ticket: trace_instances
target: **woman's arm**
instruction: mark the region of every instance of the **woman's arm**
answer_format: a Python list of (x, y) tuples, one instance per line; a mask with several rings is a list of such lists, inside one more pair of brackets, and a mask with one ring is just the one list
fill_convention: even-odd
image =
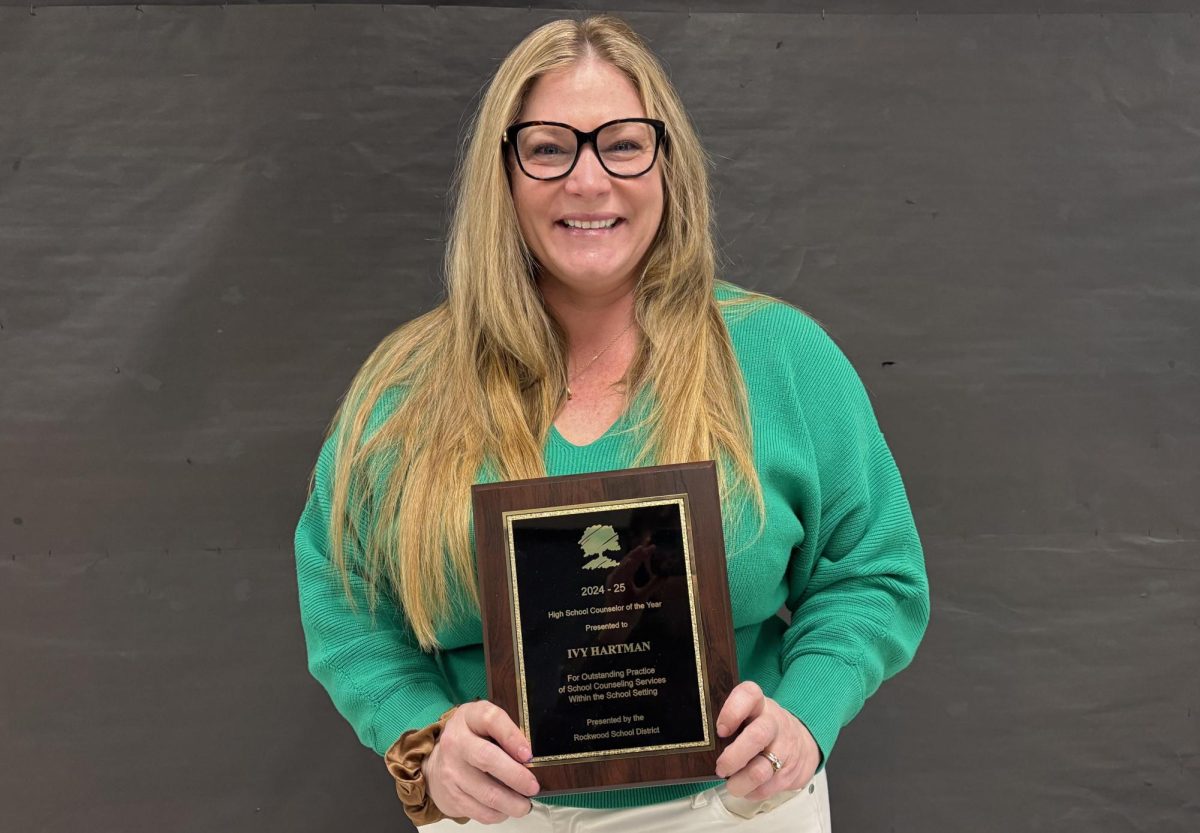
[[(440, 669), (431, 656), (420, 650), (401, 610), (383, 594), (373, 622), (367, 606), (367, 582), (353, 567), (349, 576), (356, 607), (350, 607), (340, 574), (329, 557), (327, 535), (335, 440), (327, 440), (316, 465), (314, 485), (296, 530), (295, 549), (301, 614), (311, 673), (324, 685), (338, 711), (350, 722), (362, 742), (384, 757), (398, 783), (397, 792), (411, 817), (422, 823), (447, 815), (461, 821), (469, 819), (490, 823), (530, 813), (529, 797), (540, 790), (537, 780), (522, 764), (530, 758), (529, 741), (503, 710), (486, 701), (466, 703), (449, 715), (431, 748), (410, 756), (404, 747), (406, 731), (432, 725), (453, 705)], [(352, 534), (347, 539), (347, 561), (351, 566), (361, 564), (361, 545)]]
[[(404, 731), (429, 725), (453, 705), (442, 673), (432, 656), (420, 650), (401, 613), (386, 594), (381, 594), (373, 622), (367, 606), (367, 583), (354, 568), (349, 575), (357, 609), (352, 609), (344, 592), (342, 578), (330, 557), (327, 532), (330, 514), (330, 499), (335, 437), (325, 442), (317, 461), (313, 487), (295, 532), (295, 551), (301, 620), (306, 640), (309, 671), (325, 687), (335, 707), (353, 727), (361, 741), (382, 756)], [(361, 564), (361, 553), (352, 534), (346, 535), (348, 564)]]
[(821, 770), (840, 731), (855, 716), (881, 683), (909, 664), (926, 629), (931, 608), (922, 547), (900, 473), (877, 422), (865, 386), (846, 356), (823, 330), (813, 333), (806, 346), (820, 371), (800, 386), (805, 420), (818, 467), (819, 498), (800, 508), (806, 528), (805, 550), (813, 540), (813, 550), (791, 560), (787, 606), (793, 615), (781, 647), (782, 680), (772, 698), (803, 722), (821, 749)]
[(881, 434), (868, 444), (855, 484), (835, 496), (822, 511), (818, 559), (810, 576), (793, 570), (788, 607), (794, 611), (781, 648), (783, 678), (773, 697), (806, 725), (822, 751), (819, 773), (839, 733), (883, 682), (910, 664), (929, 619), (929, 590), (923, 563), (923, 553), (899, 475)]

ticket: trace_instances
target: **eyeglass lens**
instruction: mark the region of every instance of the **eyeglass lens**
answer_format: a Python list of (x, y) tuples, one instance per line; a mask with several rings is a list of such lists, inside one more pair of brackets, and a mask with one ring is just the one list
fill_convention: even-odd
[[(644, 174), (653, 164), (655, 155), (656, 133), (652, 125), (636, 122), (609, 124), (597, 135), (596, 142), (603, 165), (612, 173), (627, 176)], [(516, 138), (516, 148), (525, 171), (534, 177), (551, 177), (561, 175), (571, 167), (577, 152), (577, 138), (570, 130), (552, 125), (533, 125), (520, 130)]]

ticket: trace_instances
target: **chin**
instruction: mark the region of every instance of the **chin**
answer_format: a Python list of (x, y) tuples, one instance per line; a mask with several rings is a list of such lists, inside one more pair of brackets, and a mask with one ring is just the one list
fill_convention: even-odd
[(608, 290), (618, 287), (629, 273), (629, 268), (617, 268), (619, 269), (605, 270), (592, 269), (584, 270), (565, 270), (557, 274), (563, 275), (559, 282), (572, 288), (582, 289)]

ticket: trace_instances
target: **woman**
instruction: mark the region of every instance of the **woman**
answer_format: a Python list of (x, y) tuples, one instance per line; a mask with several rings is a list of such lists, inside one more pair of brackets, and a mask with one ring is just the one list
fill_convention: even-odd
[[(673, 88), (644, 43), (619, 19), (604, 16), (546, 24), (524, 39), (503, 61), (480, 104), (461, 166), (446, 259), (447, 301), (388, 336), (360, 369), (329, 430), (296, 534), (298, 584), (310, 668), (364, 743), (385, 757), (408, 815), (420, 825), (443, 818), (538, 831), (684, 823), (691, 829), (721, 829), (746, 823), (799, 830), (830, 830), (824, 767), (838, 733), (882, 682), (909, 663), (926, 628), (929, 606), (923, 556), (904, 488), (860, 380), (843, 354), (812, 318), (787, 304), (716, 281), (705, 154)], [(708, 459), (718, 460), (734, 622), (741, 680), (717, 714), (717, 733), (737, 736), (721, 755), (711, 782), (538, 797), (528, 740), (505, 712), (487, 702), (468, 493), (473, 483)], [(775, 614), (783, 605), (792, 612), (790, 626)]]

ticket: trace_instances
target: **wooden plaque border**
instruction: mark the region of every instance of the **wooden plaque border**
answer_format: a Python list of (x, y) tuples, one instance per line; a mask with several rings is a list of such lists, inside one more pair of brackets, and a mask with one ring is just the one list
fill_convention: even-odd
[(709, 747), (660, 753), (638, 752), (628, 755), (610, 755), (601, 760), (538, 764), (531, 768), (541, 784), (540, 796), (568, 792), (715, 780), (715, 760), (732, 739), (716, 736), (715, 718), (738, 679), (738, 675), (715, 462), (690, 463), (476, 485), (472, 489), (475, 540), (489, 700), (502, 708), (529, 735), (522, 719), (516, 657), (516, 635), (506, 542), (505, 512), (538, 510), (620, 500), (638, 500), (687, 494), (687, 530), (693, 568), (692, 583), (697, 614), (708, 733), (713, 742)]

